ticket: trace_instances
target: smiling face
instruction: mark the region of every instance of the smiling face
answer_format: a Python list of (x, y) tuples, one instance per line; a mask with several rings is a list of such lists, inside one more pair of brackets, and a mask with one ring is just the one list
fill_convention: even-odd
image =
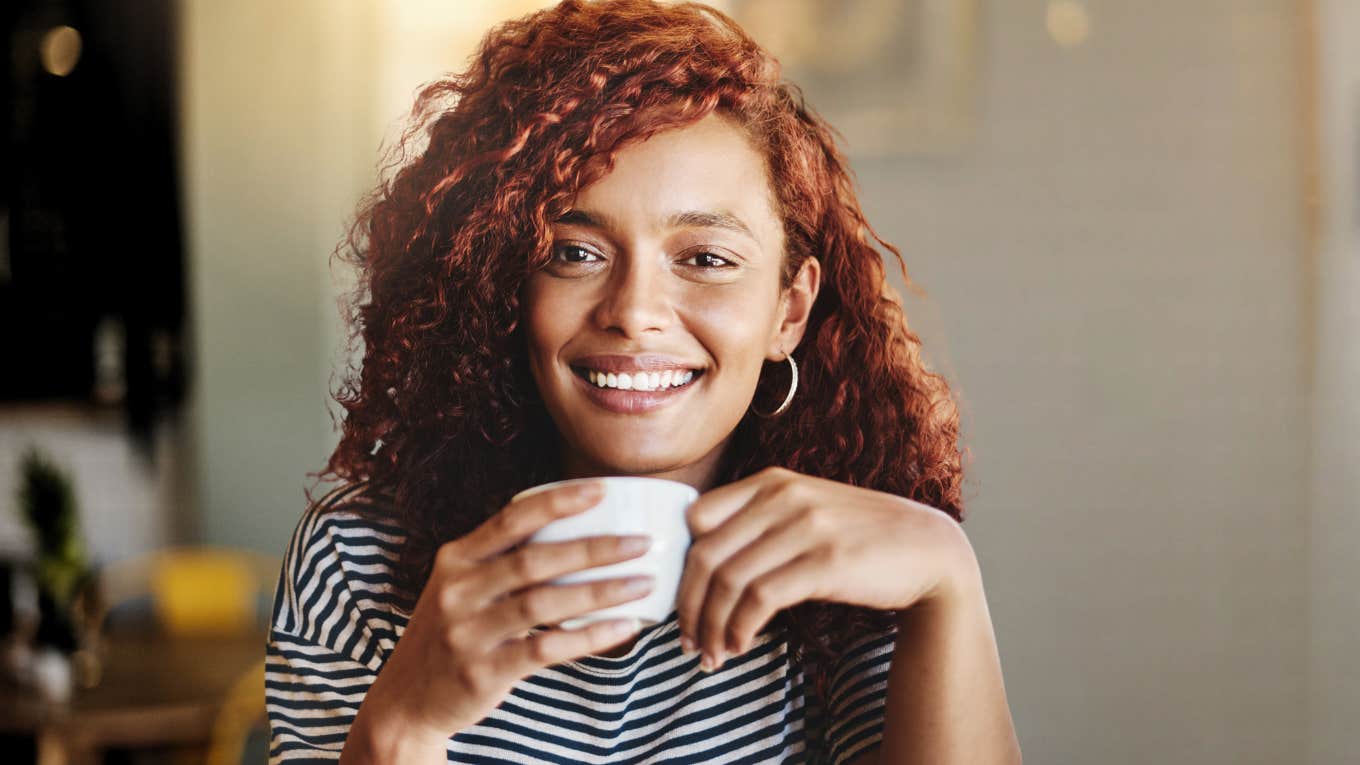
[(739, 128), (716, 114), (689, 126), (663, 132), (617, 153), (613, 171), (577, 194), (568, 213), (554, 223), (552, 261), (527, 281), (522, 302), (530, 368), (544, 402), (562, 437), (563, 477), (606, 475), (650, 475), (683, 481), (705, 491), (711, 484), (725, 445), (751, 402), (764, 360), (779, 361), (799, 343), (817, 290), (820, 264), (808, 257), (788, 289), (780, 289), (784, 234), (774, 206), (764, 161)]

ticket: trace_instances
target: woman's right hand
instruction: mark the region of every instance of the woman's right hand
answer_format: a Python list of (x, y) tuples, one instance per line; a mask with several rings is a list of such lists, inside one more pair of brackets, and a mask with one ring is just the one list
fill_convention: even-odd
[(652, 577), (608, 579), (565, 585), (550, 585), (547, 581), (571, 572), (636, 558), (648, 549), (646, 537), (599, 536), (561, 542), (520, 545), (549, 522), (584, 511), (603, 499), (603, 485), (591, 482), (544, 490), (511, 503), (468, 535), (440, 546), (427, 583), (414, 608), (403, 634), (366, 695), (347, 738), (341, 762), (444, 761), (447, 738), (483, 718), (501, 702), (515, 682), (544, 667), (615, 647), (636, 632), (636, 622), (614, 620), (594, 623), (576, 630), (553, 629), (530, 635), (530, 629), (643, 597), (655, 586)]

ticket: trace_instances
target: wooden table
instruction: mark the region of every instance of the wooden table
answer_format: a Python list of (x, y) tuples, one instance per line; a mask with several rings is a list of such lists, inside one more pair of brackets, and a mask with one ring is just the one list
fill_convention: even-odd
[(85, 765), (99, 762), (103, 750), (112, 747), (190, 746), (207, 744), (222, 698), (237, 678), (265, 657), (265, 635), (261, 631), (231, 636), (175, 637), (153, 634), (107, 636), (102, 657), (102, 676), (98, 685), (90, 689), (77, 689), (67, 703), (45, 702), (29, 692), (7, 688), (0, 695), (0, 732), (35, 735), (38, 752), (38, 765)]

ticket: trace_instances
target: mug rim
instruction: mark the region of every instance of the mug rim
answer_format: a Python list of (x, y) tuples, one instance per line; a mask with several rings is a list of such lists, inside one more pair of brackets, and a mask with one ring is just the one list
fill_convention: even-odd
[(533, 486), (520, 491), (509, 500), (513, 503), (537, 493), (561, 486), (582, 482), (594, 481), (609, 482), (637, 482), (671, 484), (686, 489), (691, 495), (691, 500), (697, 497), (699, 493), (695, 488), (684, 482), (668, 479), (645, 476), (614, 475), (616, 476), (600, 476), (563, 479)]

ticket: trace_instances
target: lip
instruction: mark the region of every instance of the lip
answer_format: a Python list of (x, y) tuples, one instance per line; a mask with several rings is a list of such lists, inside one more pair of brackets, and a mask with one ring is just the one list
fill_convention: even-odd
[[(604, 409), (617, 414), (645, 414), (675, 404), (697, 386), (706, 375), (699, 376), (684, 387), (650, 391), (626, 390), (596, 386), (574, 372), (570, 375), (589, 400)], [(661, 368), (677, 368), (671, 366)]]
[(705, 369), (705, 364), (692, 363), (678, 357), (659, 354), (626, 355), (618, 354), (594, 354), (575, 359), (570, 362), (571, 366), (583, 367), (608, 373), (631, 373), (636, 371), (661, 372), (668, 370), (676, 370)]

